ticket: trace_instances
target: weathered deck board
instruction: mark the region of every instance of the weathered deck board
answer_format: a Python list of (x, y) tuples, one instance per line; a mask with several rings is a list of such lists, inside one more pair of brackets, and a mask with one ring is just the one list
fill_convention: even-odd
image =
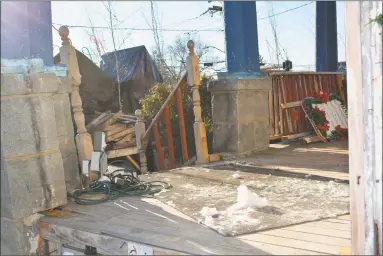
[(258, 242), (265, 243), (282, 246), (296, 249), (312, 251), (324, 254), (333, 254), (334, 252), (341, 251), (342, 247), (334, 245), (323, 244), (315, 242), (310, 242), (302, 240), (295, 238), (288, 238), (269, 235), (260, 233), (255, 233), (257, 234), (253, 234), (242, 236), (241, 239), (244, 239)]
[[(142, 201), (137, 198), (126, 198), (122, 201), (129, 203), (133, 208), (126, 205), (122, 208), (112, 202), (105, 203), (93, 206), (81, 206), (70, 203), (69, 208), (86, 214), (75, 214), (68, 218), (60, 218), (45, 217), (41, 221), (45, 223), (96, 234), (109, 236), (149, 245), (175, 251), (185, 252), (191, 254), (211, 254), (262, 255), (266, 253), (251, 246), (236, 238), (228, 237), (224, 237), (209, 229), (199, 224), (169, 213), (162, 208), (147, 202)], [(114, 254), (122, 253), (117, 250)], [(120, 201), (119, 205), (124, 205)], [(77, 239), (82, 240), (78, 236)]]

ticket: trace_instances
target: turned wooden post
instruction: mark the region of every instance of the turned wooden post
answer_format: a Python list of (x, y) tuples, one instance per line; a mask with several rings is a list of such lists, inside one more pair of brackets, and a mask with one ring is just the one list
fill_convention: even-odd
[(68, 73), (72, 81), (71, 106), (72, 104), (74, 119), (76, 124), (77, 130), (77, 134), (75, 139), (80, 163), (82, 163), (84, 159), (91, 160), (93, 149), (92, 139), (90, 135), (87, 131), (85, 124), (85, 119), (82, 106), (82, 101), (79, 92), (79, 87), (81, 83), (81, 75), (79, 69), (75, 48), (71, 45), (68, 37), (69, 33), (69, 29), (65, 26), (61, 26), (59, 29), (59, 33), (61, 37), (62, 43), (62, 47), (60, 47), (60, 54), (61, 64), (67, 64)]
[(145, 151), (146, 151), (142, 141), (143, 136), (145, 133), (145, 124), (142, 118), (142, 112), (139, 108), (135, 111), (135, 115), (137, 118), (135, 126), (136, 141), (136, 145), (139, 153), (141, 169), (141, 173), (147, 173), (147, 161)]
[(193, 87), (193, 95), (192, 93), (193, 100), (194, 112), (195, 120), (193, 128), (194, 128), (194, 132), (196, 151), (196, 161), (198, 164), (203, 163), (209, 163), (209, 157), (208, 153), (206, 132), (205, 125), (202, 119), (202, 112), (200, 104), (200, 95), (199, 91), (200, 81), (199, 62), (198, 58), (195, 54), (194, 49), (194, 42), (190, 39), (187, 44), (189, 51), (189, 55), (187, 58), (187, 84)]

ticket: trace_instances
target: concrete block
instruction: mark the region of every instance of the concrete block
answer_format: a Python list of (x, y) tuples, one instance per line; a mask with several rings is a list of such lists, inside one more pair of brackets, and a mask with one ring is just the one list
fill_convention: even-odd
[(224, 91), (226, 92), (216, 93), (212, 95), (212, 112), (213, 122), (231, 122), (236, 121), (238, 117), (237, 116), (238, 113), (237, 108), (237, 92), (235, 91)]
[(71, 79), (68, 75), (67, 77), (57, 77), (58, 81), (58, 93), (69, 93), (69, 95), (72, 91), (72, 84)]
[(238, 131), (237, 124), (213, 124), (213, 151), (216, 152), (237, 152), (238, 150)]
[(68, 94), (64, 93), (59, 93), (61, 94), (54, 94), (53, 97), (56, 121), (57, 135), (59, 137), (70, 137), (68, 138), (74, 141), (74, 135), (75, 137), (74, 130), (73, 119), (72, 117), (70, 100), (69, 99)]
[(20, 95), (46, 93), (54, 93), (58, 91), (58, 80), (54, 73), (37, 73), (25, 74), (1, 73), (1, 95)]
[(2, 57), (1, 62), (2, 67), (1, 69), (1, 73), (43, 73), (45, 70), (44, 63), (42, 59), (3, 59)]
[(38, 228), (34, 226), (36, 225), (30, 226), (25, 225), (22, 220), (16, 220), (8, 219), (1, 217), (1, 255), (36, 255), (37, 244), (38, 234)]
[(5, 159), (1, 159), (1, 216), (9, 218), (22, 218), (37, 212), (64, 205), (67, 203), (65, 181), (63, 168), (63, 164), (60, 152), (55, 153), (41, 155), (38, 157), (8, 161)]
[(1, 102), (1, 157), (3, 158), (20, 156), (58, 148), (58, 142), (57, 137), (54, 104), (51, 95), (47, 94), (36, 95), (32, 95), (19, 97), (11, 96), (2, 97)]
[(268, 95), (271, 88), (271, 80), (263, 78), (257, 79), (254, 78), (248, 79), (228, 77), (228, 78), (216, 81), (209, 86), (212, 96), (213, 142), (213, 149), (215, 153), (222, 153), (229, 152), (238, 154), (267, 149), (269, 145), (269, 102)]
[(72, 137), (72, 141), (67, 144), (60, 144), (60, 150), (62, 158), (63, 165), (65, 178), (65, 182), (67, 190), (68, 191), (70, 192), (77, 188), (81, 185), (80, 178), (79, 160), (78, 159), (77, 149), (74, 142)]

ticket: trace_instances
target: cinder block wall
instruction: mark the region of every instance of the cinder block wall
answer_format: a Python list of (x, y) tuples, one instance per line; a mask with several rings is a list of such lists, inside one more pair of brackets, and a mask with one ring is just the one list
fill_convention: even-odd
[(70, 104), (68, 93), (70, 86), (70, 80), (56, 77), (55, 73), (3, 73), (1, 77), (1, 221), (2, 225), (1, 248), (1, 255), (27, 255), (34, 252), (37, 232), (33, 230), (32, 225), (25, 224), (25, 220), (32, 217), (38, 212), (66, 204), (66, 182), (69, 183), (68, 190), (73, 188), (78, 180), (78, 164), (76, 148), (74, 142), (74, 135)]

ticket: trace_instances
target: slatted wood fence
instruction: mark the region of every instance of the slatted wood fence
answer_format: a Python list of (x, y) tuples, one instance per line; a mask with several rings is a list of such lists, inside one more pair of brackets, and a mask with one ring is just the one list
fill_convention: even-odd
[(322, 91), (328, 93), (339, 93), (342, 100), (345, 100), (344, 93), (342, 86), (342, 73), (334, 72), (275, 72), (270, 74), (272, 81), (272, 89), (269, 94), (270, 132), (270, 138), (273, 139), (279, 138), (282, 136), (288, 136), (306, 133), (309, 131), (309, 123), (305, 116), (305, 115), (300, 106), (300, 102), (311, 93)]

